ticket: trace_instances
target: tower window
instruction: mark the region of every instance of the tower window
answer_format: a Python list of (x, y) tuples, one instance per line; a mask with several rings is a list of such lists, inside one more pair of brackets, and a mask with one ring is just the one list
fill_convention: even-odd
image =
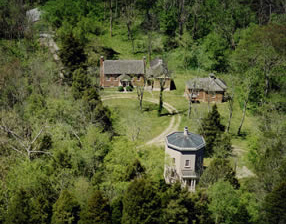
[(190, 160), (185, 160), (185, 167), (190, 167)]

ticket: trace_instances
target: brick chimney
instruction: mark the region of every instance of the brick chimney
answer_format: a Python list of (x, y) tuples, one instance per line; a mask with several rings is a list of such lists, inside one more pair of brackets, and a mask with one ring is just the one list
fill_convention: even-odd
[(103, 65), (104, 60), (104, 56), (101, 56), (100, 59), (100, 67), (104, 66)]
[(144, 70), (144, 77), (146, 73), (146, 56), (143, 56)]
[(101, 56), (100, 59), (100, 86), (102, 86), (103, 88), (104, 84), (104, 63), (103, 65), (104, 60), (104, 56)]
[(210, 73), (209, 76), (209, 78), (214, 79), (216, 79), (216, 77), (214, 73)]

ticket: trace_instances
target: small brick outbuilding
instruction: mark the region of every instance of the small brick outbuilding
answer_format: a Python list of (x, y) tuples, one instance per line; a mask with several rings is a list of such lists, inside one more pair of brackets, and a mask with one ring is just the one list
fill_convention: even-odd
[(192, 101), (209, 102), (223, 102), (225, 99), (225, 93), (227, 89), (227, 87), (225, 83), (221, 79), (217, 78), (214, 74), (210, 74), (209, 77), (205, 78), (197, 78), (189, 80), (186, 82), (185, 95), (188, 99), (192, 98)]

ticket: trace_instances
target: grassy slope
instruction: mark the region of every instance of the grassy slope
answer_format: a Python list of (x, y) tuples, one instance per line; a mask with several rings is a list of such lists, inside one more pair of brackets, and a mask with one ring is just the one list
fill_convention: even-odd
[[(141, 113), (139, 110), (139, 105), (138, 100), (134, 99), (111, 99), (109, 100), (105, 100), (104, 103), (106, 105), (112, 110), (115, 129), (119, 133), (125, 133), (131, 139), (134, 134), (136, 135), (136, 132), (139, 131), (139, 140), (146, 142), (147, 141), (157, 136), (167, 128), (169, 124), (171, 116), (165, 116), (157, 117), (157, 105), (152, 103), (147, 102), (143, 102), (143, 110)], [(163, 114), (169, 113), (164, 109)]]

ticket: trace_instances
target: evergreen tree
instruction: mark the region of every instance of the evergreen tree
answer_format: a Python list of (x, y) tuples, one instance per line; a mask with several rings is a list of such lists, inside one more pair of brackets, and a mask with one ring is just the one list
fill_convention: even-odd
[(83, 224), (106, 224), (111, 223), (111, 220), (110, 207), (108, 203), (108, 200), (104, 198), (101, 192), (102, 191), (96, 190), (89, 200), (86, 209), (85, 209), (81, 212), (80, 219), (80, 223)]
[(77, 69), (84, 66), (84, 64), (86, 61), (87, 57), (84, 51), (84, 45), (76, 38), (74, 36), (71, 32), (70, 34), (65, 36), (62, 40), (62, 47), (60, 50), (59, 55), (63, 64), (70, 73), (68, 74), (67, 75), (68, 81), (71, 81), (72, 76), (71, 78), (72, 72), (73, 72)]
[(170, 187), (164, 192), (161, 194), (162, 206), (162, 223), (182, 223), (180, 224), (187, 223), (191, 223), (193, 222), (191, 221), (195, 219), (194, 210), (194, 204), (187, 189), (183, 189), (181, 188), (181, 184), (180, 182), (176, 182), (175, 184)]
[(119, 197), (113, 200), (111, 206), (112, 214), (111, 221), (112, 219), (112, 224), (121, 224), (122, 214), (123, 205), (122, 203), (122, 199), (123, 198)]
[(211, 156), (213, 153), (215, 143), (222, 133), (224, 132), (225, 126), (221, 124), (220, 119), (220, 115), (217, 109), (216, 103), (212, 108), (212, 111), (208, 113), (208, 114), (202, 121), (202, 125), (199, 131), (201, 135), (203, 135), (204, 138), (206, 142), (205, 152), (206, 156)]
[(160, 206), (160, 200), (152, 183), (148, 180), (141, 178), (143, 179), (135, 179), (129, 186), (123, 198), (123, 210), (122, 223), (127, 224), (155, 224), (159, 222)]
[(221, 179), (222, 179), (229, 182), (233, 185), (234, 188), (239, 188), (239, 186), (240, 186), (238, 181), (235, 177), (235, 172), (232, 168), (230, 164), (229, 160), (222, 158), (214, 158), (210, 164), (207, 168), (203, 173), (200, 179), (200, 185), (203, 187), (208, 187), (215, 183)]
[(285, 204), (286, 198), (286, 182), (284, 181), (276, 187), (274, 188), (272, 192), (267, 195), (264, 202), (264, 208), (266, 219), (268, 224), (273, 223), (286, 223), (286, 202)]
[(74, 224), (78, 223), (79, 219), (80, 206), (79, 204), (73, 195), (67, 190), (63, 190), (60, 195), (53, 207), (53, 211), (52, 222), (54, 224)]
[(127, 181), (131, 180), (135, 178), (139, 178), (143, 176), (141, 175), (144, 175), (145, 171), (145, 167), (141, 165), (140, 161), (137, 159), (136, 158), (132, 165), (128, 166), (126, 174), (126, 179)]
[(85, 91), (89, 88), (91, 88), (91, 84), (90, 86), (91, 81), (88, 77), (88, 75), (85, 69), (81, 68), (78, 69), (73, 72), (72, 88), (72, 92), (75, 99), (81, 99)]
[(223, 134), (219, 135), (215, 142), (214, 147), (214, 157), (219, 158), (226, 158), (230, 156), (232, 152), (231, 138), (230, 135), (226, 134)]

